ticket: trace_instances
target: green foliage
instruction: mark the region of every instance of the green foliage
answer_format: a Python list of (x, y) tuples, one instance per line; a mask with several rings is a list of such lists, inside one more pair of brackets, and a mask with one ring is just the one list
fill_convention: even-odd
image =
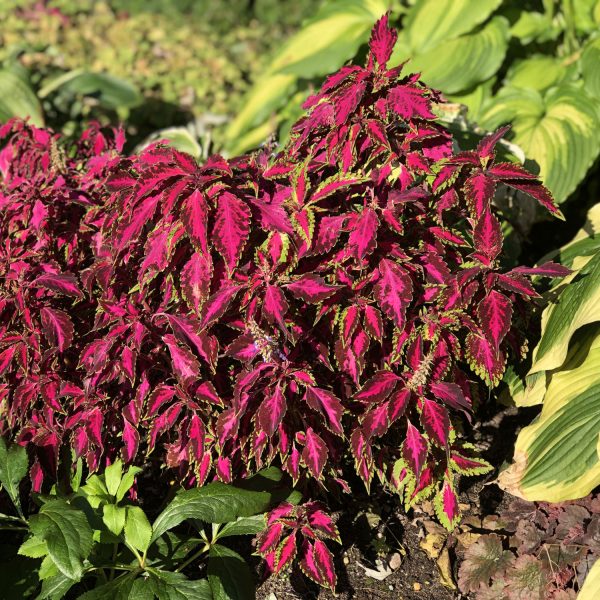
[[(7, 580), (12, 585), (6, 598), (32, 597), (37, 587), (38, 599), (59, 600), (67, 595), (84, 600), (111, 598), (119, 599), (198, 600), (246, 600), (254, 597), (254, 582), (249, 568), (241, 556), (219, 542), (232, 536), (255, 534), (266, 526), (263, 514), (276, 501), (290, 494), (281, 484), (281, 472), (272, 467), (245, 481), (240, 488), (211, 482), (200, 489), (181, 490), (152, 525), (141, 506), (134, 504), (128, 496), (140, 469), (132, 466), (124, 473), (121, 461), (117, 460), (101, 474), (91, 475), (75, 494), (38, 497), (42, 504), (38, 512), (28, 518), (0, 515), (16, 533), (26, 536), (13, 560), (18, 567)], [(16, 446), (8, 448), (0, 438), (0, 480), (18, 509), (18, 483), (27, 475), (27, 458), (23, 448)], [(202, 559), (207, 563), (207, 579), (190, 579), (181, 571)], [(196, 531), (179, 527), (186, 519)], [(20, 567), (21, 563), (27, 566), (30, 577), (26, 577)]]
[(543, 312), (541, 338), (533, 352), (532, 365), (523, 385), (514, 388), (513, 395), (516, 403), (520, 405), (542, 404), (542, 412), (535, 422), (521, 431), (516, 442), (514, 464), (501, 474), (500, 480), (504, 488), (514, 494), (529, 500), (563, 501), (583, 497), (600, 483), (600, 461), (597, 450), (600, 426), (600, 203), (589, 211), (586, 224), (571, 242), (553, 254), (553, 258), (572, 269), (572, 273), (546, 294), (547, 305)]
[[(542, 179), (560, 203), (568, 198), (589, 171), (600, 152), (600, 139), (597, 134), (600, 123), (600, 2), (596, 0), (574, 0), (543, 3), (543, 7), (513, 0), (417, 0), (392, 6), (392, 18), (401, 31), (390, 62), (393, 66), (410, 59), (410, 70), (420, 71), (426, 83), (441, 90), (451, 101), (467, 105), (469, 122), (490, 131), (505, 123), (513, 123), (512, 141), (522, 148), (527, 158), (537, 163)], [(360, 58), (361, 27), (368, 28), (388, 6), (387, 2), (378, 3), (373, 0), (354, 0), (350, 3), (328, 0), (310, 23), (274, 55), (265, 73), (249, 92), (243, 109), (227, 129), (227, 145), (232, 152), (239, 152), (257, 144), (278, 125), (285, 134), (288, 119), (296, 115), (296, 108), (326, 74), (352, 57)], [(326, 39), (331, 51), (323, 61), (320, 39)], [(357, 34), (349, 35), (345, 24), (352, 22)]]
[[(94, 118), (106, 123), (127, 120), (129, 139), (140, 141), (155, 130), (199, 120), (211, 122), (210, 114), (231, 115), (239, 108), (243, 92), (263, 64), (263, 58), (311, 9), (318, 0), (286, 5), (266, 0), (254, 3), (238, 0), (234, 11), (230, 2), (214, 1), (143, 2), (52, 0), (46, 9), (29, 1), (0, 3), (0, 64), (17, 65), (31, 72), (31, 87), (11, 77), (11, 85), (25, 100), (11, 100), (13, 93), (2, 94), (0, 102), (0, 121), (14, 115), (35, 114), (35, 123), (41, 123), (42, 107), (48, 125), (75, 134), (85, 119)], [(35, 98), (31, 88), (39, 92), (41, 104)], [(0, 74), (0, 91), (6, 86)]]

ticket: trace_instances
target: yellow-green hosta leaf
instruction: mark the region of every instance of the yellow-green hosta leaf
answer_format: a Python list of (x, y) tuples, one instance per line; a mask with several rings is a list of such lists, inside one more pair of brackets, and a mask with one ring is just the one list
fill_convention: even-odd
[(600, 39), (597, 39), (587, 45), (581, 57), (580, 66), (585, 88), (593, 97), (600, 98)]
[(559, 502), (584, 497), (600, 483), (600, 326), (587, 327), (575, 337), (567, 361), (561, 370), (548, 374), (549, 381), (541, 413), (535, 422), (520, 432), (515, 445), (514, 463), (499, 476), (499, 483), (502, 488), (512, 494), (531, 501)]
[(434, 47), (441, 42), (451, 40), (471, 31), (476, 26), (484, 22), (501, 3), (501, 0), (418, 0), (408, 12), (402, 26), (407, 35), (410, 47), (414, 53), (423, 52)]
[(561, 62), (552, 56), (540, 55), (535, 55), (514, 63), (508, 73), (506, 78), (510, 85), (517, 88), (530, 88), (539, 91), (544, 91), (554, 85), (560, 83), (566, 74), (566, 68)]
[(0, 69), (0, 124), (14, 117), (29, 118), (32, 124), (40, 127), (44, 125), (44, 121), (42, 109), (39, 101), (35, 93), (26, 80), (18, 73), (10, 69)]
[(589, 572), (577, 597), (577, 600), (597, 600), (600, 596), (600, 560), (596, 560)]
[(494, 129), (502, 124), (513, 122), (514, 140), (524, 151), (526, 156), (539, 164), (541, 178), (550, 189), (558, 202), (564, 201), (575, 189), (584, 177), (600, 152), (600, 139), (597, 133), (600, 123), (597, 102), (583, 90), (573, 85), (566, 84), (549, 90), (543, 98), (536, 90), (506, 87), (495, 97), (479, 123), (486, 129)]
[(584, 325), (600, 321), (600, 252), (596, 252), (580, 270), (573, 273), (561, 281), (555, 290), (558, 294), (556, 300), (548, 305), (542, 314), (542, 337), (534, 352), (534, 356), (530, 373), (559, 368), (563, 363), (567, 355), (570, 340), (574, 332)]
[(495, 76), (487, 80), (466, 91), (462, 91), (456, 94), (447, 94), (446, 96), (450, 102), (462, 104), (466, 106), (468, 110), (468, 119), (472, 121), (477, 122), (482, 111), (492, 94), (493, 87), (496, 81)]
[(477, 84), (490, 78), (498, 71), (505, 57), (509, 36), (508, 21), (502, 17), (494, 17), (490, 22), (476, 32), (453, 39), (443, 41), (437, 45), (423, 52), (412, 52), (406, 44), (406, 38), (401, 39), (390, 60), (392, 66), (410, 58), (409, 69), (413, 72), (420, 72), (423, 80), (429, 85), (449, 94), (465, 91)]
[(276, 55), (264, 74), (255, 83), (246, 98), (242, 109), (228, 127), (226, 134), (228, 153), (235, 153), (245, 150), (257, 143), (255, 134), (242, 141), (241, 136), (250, 130), (272, 132), (278, 123), (264, 123), (274, 111), (284, 105), (288, 97), (293, 93), (298, 77), (308, 78), (325, 75), (336, 70), (354, 55), (360, 46), (368, 39), (372, 26), (386, 11), (389, 3), (385, 0), (333, 0), (324, 4), (311, 21), (288, 41)]

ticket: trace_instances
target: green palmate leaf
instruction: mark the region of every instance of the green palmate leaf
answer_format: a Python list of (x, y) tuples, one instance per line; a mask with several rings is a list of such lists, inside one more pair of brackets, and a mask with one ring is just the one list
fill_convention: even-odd
[(584, 266), (563, 280), (558, 287), (560, 293), (555, 301), (550, 303), (542, 315), (542, 337), (534, 352), (533, 361), (530, 373), (554, 369), (562, 365), (567, 355), (570, 340), (574, 332), (584, 325), (600, 320), (600, 251), (590, 257)]
[(115, 496), (121, 482), (122, 476), (122, 461), (119, 459), (112, 464), (105, 468), (104, 477), (108, 493), (112, 496)]
[(113, 534), (118, 535), (121, 533), (125, 525), (126, 517), (128, 511), (126, 507), (121, 507), (111, 504), (107, 504), (103, 506), (103, 521), (106, 526)]
[(560, 370), (547, 373), (548, 383), (541, 414), (535, 422), (520, 432), (515, 447), (514, 463), (500, 475), (499, 482), (503, 488), (513, 494), (532, 501), (537, 500), (556, 502), (583, 497), (600, 483), (600, 459), (598, 451), (600, 444), (600, 326), (592, 325), (583, 329), (575, 335), (566, 361)]
[(154, 595), (160, 600), (213, 600), (213, 596), (210, 587), (209, 583), (206, 579), (200, 580), (188, 580), (183, 574), (164, 571), (158, 569), (150, 568), (146, 570), (150, 573), (149, 584)]
[(138, 550), (144, 552), (148, 549), (152, 536), (152, 528), (144, 512), (140, 507), (132, 506), (126, 507), (126, 516), (124, 528), (125, 534), (125, 539), (126, 543)]
[(83, 571), (83, 561), (90, 553), (92, 546), (92, 531), (83, 512), (74, 508), (63, 500), (51, 500), (42, 506), (38, 514), (34, 515), (30, 518), (30, 528), (35, 535), (46, 542), (50, 556), (62, 574), (71, 579), (77, 581), (81, 578)]
[(580, 600), (595, 600), (600, 597), (600, 560), (596, 560), (596, 561), (589, 572), (577, 597)]
[(275, 500), (283, 500), (287, 494), (281, 494), (282, 490), (276, 487), (281, 478), (282, 474), (278, 469), (265, 469), (253, 477), (237, 485), (226, 485), (219, 482), (214, 482), (199, 488), (179, 492), (175, 498), (157, 518), (153, 525), (153, 541), (160, 537), (163, 533), (188, 519), (196, 519), (209, 523), (225, 523), (233, 521), (240, 517), (249, 517), (266, 511)]
[(405, 35), (401, 35), (390, 61), (391, 66), (410, 59), (410, 70), (421, 73), (423, 79), (427, 84), (441, 89), (449, 95), (465, 91), (493, 76), (498, 70), (504, 59), (508, 42), (508, 22), (502, 17), (495, 17), (487, 25), (472, 33), (450, 40), (445, 40), (436, 46), (423, 52), (412, 51)]
[(70, 589), (75, 585), (76, 581), (68, 577), (64, 573), (60, 573), (42, 581), (41, 590), (36, 600), (61, 600)]
[(255, 598), (254, 583), (249, 567), (241, 556), (227, 547), (216, 544), (210, 548), (208, 571), (208, 578), (214, 600), (251, 600)]
[(40, 558), (48, 554), (48, 550), (46, 541), (36, 536), (31, 536), (19, 547), (18, 554), (31, 558)]
[(142, 470), (141, 468), (132, 466), (126, 472), (123, 476), (121, 481), (116, 492), (116, 500), (120, 501), (124, 498), (125, 494), (129, 491), (133, 484), (136, 476)]
[[(309, 21), (304, 28), (291, 38), (277, 54), (262, 77), (258, 79), (246, 98), (242, 109), (229, 126), (226, 133), (229, 153), (238, 153), (248, 148), (249, 143), (255, 144), (258, 135), (253, 136), (242, 143), (239, 139), (241, 135), (264, 124), (273, 111), (281, 107), (294, 90), (296, 82), (299, 77), (307, 78), (324, 75), (336, 69), (353, 56), (361, 44), (365, 42), (374, 23), (388, 9), (388, 3), (384, 0), (334, 0), (323, 5), (314, 18)], [(272, 127), (259, 128), (261, 140), (265, 138)]]
[(19, 482), (26, 476), (28, 467), (28, 461), (27, 452), (24, 447), (14, 444), (7, 448), (6, 443), (3, 438), (0, 438), (0, 483), (7, 492), (15, 505), (20, 508), (19, 491)]
[(513, 122), (514, 142), (522, 148), (528, 158), (534, 160), (539, 164), (541, 177), (559, 202), (563, 201), (574, 191), (600, 152), (600, 140), (595, 133), (600, 125), (596, 101), (583, 90), (573, 85), (564, 84), (559, 87), (550, 89), (544, 97), (533, 89), (503, 88), (482, 116), (480, 125), (491, 130), (502, 124)]
[(103, 585), (101, 585), (79, 596), (77, 600), (154, 600), (154, 595), (151, 584), (147, 579), (141, 578), (136, 578), (137, 574), (133, 573), (129, 573)]
[(43, 126), (44, 122), (43, 114), (41, 106), (33, 90), (30, 86), (28, 81), (19, 72), (8, 69), (0, 69), (0, 123), (4, 122), (13, 117), (29, 118), (32, 123), (37, 126)]
[(403, 29), (406, 33), (411, 49), (415, 52), (423, 52), (434, 47), (443, 41), (451, 40), (471, 31), (474, 27), (484, 22), (501, 3), (501, 0), (418, 0), (409, 10), (403, 23)]
[(256, 515), (249, 517), (241, 517), (236, 520), (224, 525), (218, 534), (218, 538), (229, 537), (239, 535), (253, 535), (258, 533), (265, 529), (266, 524), (265, 515)]

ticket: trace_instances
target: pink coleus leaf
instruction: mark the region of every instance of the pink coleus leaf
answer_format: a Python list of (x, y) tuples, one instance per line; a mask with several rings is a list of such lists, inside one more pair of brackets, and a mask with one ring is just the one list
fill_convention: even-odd
[(475, 333), (469, 333), (466, 339), (466, 355), (470, 366), (479, 376), (488, 381), (493, 386), (497, 385), (501, 378), (504, 371), (505, 359), (503, 352), (494, 347), (491, 341), (482, 336)]
[(327, 446), (321, 437), (311, 427), (306, 430), (305, 443), (302, 453), (302, 458), (307, 467), (310, 472), (316, 479), (320, 479), (327, 459), (328, 453)]
[(477, 256), (483, 257), (485, 261), (490, 262), (496, 259), (502, 248), (503, 237), (500, 224), (497, 218), (492, 214), (491, 210), (487, 209), (478, 221), (473, 231), (473, 240)]
[(264, 555), (278, 545), (282, 534), (284, 530), (284, 525), (280, 522), (274, 522), (269, 524), (266, 530), (258, 536), (258, 540), (257, 549), (259, 553)]
[(496, 163), (488, 168), (486, 172), (491, 176), (501, 181), (508, 179), (527, 180), (538, 180), (537, 176), (528, 171), (522, 166), (518, 164), (506, 162)]
[(344, 410), (341, 401), (331, 391), (313, 386), (307, 386), (306, 393), (306, 398), (309, 405), (324, 414), (327, 420), (328, 427), (334, 432), (339, 435), (343, 435), (343, 430), (341, 421)]
[(435, 115), (431, 112), (430, 105), (430, 101), (425, 90), (412, 84), (399, 85), (392, 88), (388, 94), (387, 99), (389, 107), (401, 117), (405, 120), (409, 121), (415, 118), (434, 119)]
[(360, 260), (372, 253), (376, 246), (376, 235), (379, 224), (379, 220), (374, 210), (367, 207), (360, 214), (356, 220), (350, 234), (348, 243), (353, 255)]
[(294, 532), (283, 539), (276, 551), (276, 555), (273, 572), (279, 573), (289, 566), (292, 562), (297, 554), (296, 533)]
[(308, 274), (291, 283), (286, 285), (287, 289), (296, 297), (311, 303), (316, 303), (321, 302), (334, 294), (338, 290), (338, 286), (334, 286), (327, 284), (320, 276)]
[(61, 310), (43, 307), (40, 312), (43, 331), (46, 337), (51, 344), (57, 347), (60, 352), (64, 352), (72, 344), (74, 331), (73, 324), (68, 314)]
[(365, 383), (361, 389), (355, 396), (356, 400), (369, 403), (379, 403), (385, 400), (395, 388), (399, 378), (396, 374), (388, 370), (382, 370), (375, 373), (375, 375)]
[(435, 397), (451, 407), (458, 410), (461, 409), (471, 410), (471, 405), (465, 396), (463, 391), (457, 383), (447, 382), (435, 382), (430, 385), (431, 391)]
[(372, 306), (366, 305), (364, 311), (364, 326), (367, 333), (374, 339), (381, 340), (383, 336), (383, 323), (380, 311)]
[(428, 446), (426, 441), (417, 428), (413, 426), (411, 422), (407, 418), (407, 426), (406, 437), (402, 445), (402, 455), (408, 466), (416, 477), (418, 477), (425, 463), (428, 450)]
[(549, 261), (535, 267), (525, 267), (523, 266), (512, 269), (511, 273), (516, 273), (524, 275), (535, 275), (549, 277), (564, 277), (572, 273), (571, 269), (560, 264)]
[(411, 398), (411, 391), (406, 388), (399, 388), (391, 394), (388, 405), (388, 414), (390, 423), (393, 423), (405, 413)]
[(322, 540), (316, 539), (314, 542), (313, 552), (314, 564), (319, 572), (326, 587), (335, 590), (337, 578), (333, 561), (333, 555)]
[(272, 285), (266, 285), (263, 307), (263, 313), (268, 321), (271, 323), (277, 323), (282, 330), (282, 331), (286, 332), (285, 321), (285, 316), (289, 308), (283, 292), (278, 286)]
[(445, 448), (448, 444), (448, 439), (450, 428), (450, 422), (448, 412), (444, 407), (437, 403), (424, 398), (421, 416), (421, 421), (429, 439), (434, 441), (439, 446)]
[(480, 159), (485, 165), (489, 158), (493, 158), (495, 154), (495, 147), (500, 140), (510, 131), (510, 126), (505, 126), (500, 128), (494, 132), (485, 136), (479, 143), (477, 149), (477, 153)]
[(412, 298), (412, 281), (409, 275), (400, 265), (389, 259), (383, 258), (379, 264), (380, 279), (377, 282), (374, 289), (374, 293), (379, 305), (382, 310), (395, 324), (400, 329), (404, 327), (406, 309)]
[(311, 528), (320, 534), (330, 539), (341, 542), (338, 530), (331, 516), (326, 513), (318, 507), (321, 506), (317, 503), (310, 503), (310, 506), (307, 506), (307, 511), (308, 521)]
[(460, 511), (458, 497), (451, 483), (445, 478), (441, 489), (436, 495), (434, 502), (434, 507), (438, 518), (440, 522), (447, 530), (452, 531), (456, 526), (460, 519)]
[(552, 214), (564, 220), (564, 216), (556, 204), (551, 193), (540, 181), (504, 180), (505, 184), (530, 196), (536, 200)]
[(257, 413), (257, 422), (259, 427), (266, 432), (269, 437), (272, 437), (277, 430), (287, 410), (287, 402), (281, 386), (278, 383), (273, 391), (266, 391), (265, 397), (260, 406)]
[(325, 585), (325, 580), (317, 565), (314, 554), (314, 543), (307, 540), (304, 540), (301, 552), (301, 559), (299, 565), (305, 575), (320, 585)]
[(248, 237), (250, 225), (251, 213), (246, 203), (229, 192), (224, 192), (218, 197), (216, 215), (212, 238), (215, 247), (225, 260), (229, 270), (233, 270), (237, 265), (244, 245)]
[(78, 286), (75, 276), (69, 273), (55, 274), (47, 273), (37, 278), (32, 285), (44, 287), (52, 291), (68, 296), (81, 298), (83, 296)]
[(373, 29), (369, 43), (369, 48), (372, 55), (381, 68), (385, 67), (390, 57), (398, 36), (397, 31), (389, 26), (387, 13), (378, 20)]
[(512, 319), (512, 304), (508, 298), (503, 294), (493, 289), (478, 305), (478, 311), (479, 323), (482, 330), (489, 338), (497, 350), (509, 330)]
[(376, 406), (366, 413), (361, 422), (361, 426), (367, 438), (379, 437), (385, 434), (390, 426), (389, 413), (389, 404), (386, 402)]
[(205, 328), (216, 320), (223, 316), (229, 307), (232, 301), (240, 289), (240, 287), (234, 284), (229, 283), (225, 283), (221, 288), (208, 298), (204, 307), (203, 314), (203, 318), (200, 327)]
[(482, 172), (476, 172), (465, 181), (465, 196), (471, 212), (476, 219), (479, 219), (489, 207), (495, 191), (496, 183), (494, 179)]
[(212, 274), (212, 260), (209, 254), (194, 253), (189, 260), (183, 267), (180, 274), (182, 294), (189, 307), (199, 316), (203, 305), (209, 294), (210, 285)]
[(178, 344), (176, 338), (170, 334), (163, 336), (163, 340), (169, 351), (171, 358), (173, 369), (179, 380), (185, 385), (189, 383), (199, 376), (200, 370), (200, 365), (192, 353), (188, 350)]
[(205, 198), (199, 190), (195, 190), (185, 201), (182, 208), (182, 221), (185, 229), (190, 239), (198, 251), (208, 255), (209, 251), (207, 230), (208, 212), (208, 207)]

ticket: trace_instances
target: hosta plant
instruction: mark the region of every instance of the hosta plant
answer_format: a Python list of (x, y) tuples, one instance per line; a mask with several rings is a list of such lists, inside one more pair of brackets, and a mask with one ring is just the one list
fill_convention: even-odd
[(600, 427), (597, 414), (600, 407), (600, 234), (600, 205), (596, 205), (589, 212), (586, 224), (572, 241), (554, 253), (556, 260), (572, 270), (571, 274), (546, 293), (546, 305), (542, 314), (542, 337), (533, 352), (531, 365), (527, 377), (513, 389), (513, 397), (517, 405), (529, 405), (542, 404), (542, 411), (536, 420), (520, 432), (515, 445), (514, 463), (501, 474), (500, 481), (506, 490), (528, 500), (564, 501), (585, 497), (600, 483), (600, 462), (597, 450), (597, 443)]
[[(530, 275), (559, 276), (567, 271), (557, 264), (503, 270), (501, 221), (492, 202), (496, 189), (507, 186), (534, 197), (553, 214), (559, 214), (547, 189), (522, 166), (497, 160), (495, 147), (505, 129), (485, 138), (473, 152), (454, 152), (452, 135), (436, 121), (431, 107), (442, 99), (414, 75), (386, 65), (397, 37), (384, 16), (373, 30), (366, 67), (348, 66), (335, 73), (305, 105), (306, 113), (293, 127), (289, 144), (229, 160), (214, 156), (200, 166), (191, 157), (159, 143), (127, 158), (99, 143), (100, 158), (76, 167), (67, 156), (64, 167), (44, 170), (45, 186), (32, 189), (14, 174), (55, 151), (43, 145), (26, 147), (13, 134), (3, 155), (3, 202), (18, 216), (1, 218), (2, 233), (28, 255), (40, 213), (33, 210), (45, 189), (75, 177), (69, 201), (86, 200), (83, 210), (71, 213), (81, 254), (76, 271), (58, 252), (41, 287), (16, 285), (6, 290), (3, 370), (6, 381), (4, 405), (11, 416), (6, 428), (38, 457), (33, 474), (35, 490), (55, 475), (61, 448), (69, 447), (94, 470), (119, 456), (128, 464), (156, 452), (187, 487), (246, 476), (276, 462), (310, 495), (319, 487), (346, 491), (357, 474), (368, 488), (375, 477), (400, 495), (406, 507), (433, 495), (439, 519), (450, 529), (459, 519), (455, 475), (485, 473), (490, 467), (463, 438), (482, 381), (494, 387), (502, 376), (508, 356), (517, 359), (524, 353), (529, 301), (537, 295), (528, 279)], [(17, 351), (29, 336), (45, 345), (38, 355)], [(35, 310), (35, 320), (18, 318), (31, 305), (18, 304), (24, 293)], [(36, 136), (39, 131), (20, 125), (5, 128), (4, 136), (23, 129)], [(315, 578), (334, 583), (323, 564)], [(57, 227), (55, 220), (41, 218), (44, 228)], [(4, 261), (13, 266), (9, 245)], [(88, 194), (77, 193), (83, 184), (90, 186)], [(60, 235), (47, 238), (50, 245), (62, 239)], [(44, 307), (54, 312), (42, 318)]]

